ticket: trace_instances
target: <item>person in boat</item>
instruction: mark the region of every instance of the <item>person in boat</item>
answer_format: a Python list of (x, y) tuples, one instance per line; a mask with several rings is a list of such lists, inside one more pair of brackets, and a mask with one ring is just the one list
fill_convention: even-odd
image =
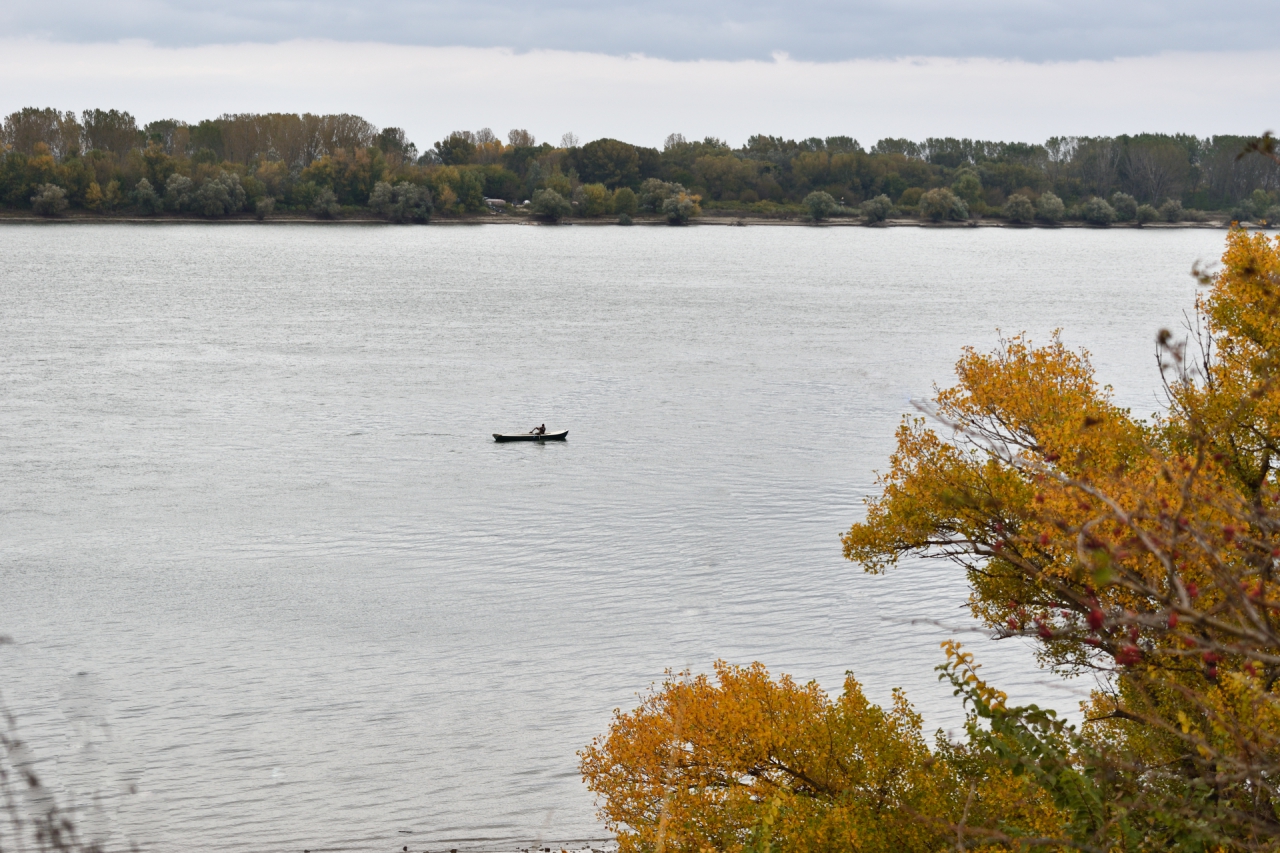
[(546, 429), (545, 424), (541, 424), (543, 425), (533, 428), (530, 432), (530, 434), (537, 435), (546, 435)]

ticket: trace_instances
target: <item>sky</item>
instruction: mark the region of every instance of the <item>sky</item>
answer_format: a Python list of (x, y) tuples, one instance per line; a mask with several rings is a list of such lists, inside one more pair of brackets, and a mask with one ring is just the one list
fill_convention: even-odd
[(969, 0), (811, 0), (807, 2), (623, 0), (228, 0), (48, 0), (39, 4), (0, 2), (0, 113), (35, 104), (75, 110), (118, 107), (145, 121), (168, 116), (193, 121), (229, 111), (355, 112), (382, 126), (403, 126), (422, 149), (454, 129), (523, 127), (552, 142), (571, 131), (584, 141), (606, 135), (655, 146), (672, 131), (694, 139), (712, 135), (740, 145), (753, 132), (793, 137), (850, 135), (869, 145), (881, 137), (959, 136), (1040, 141), (1050, 136), (1147, 132), (1256, 133), (1274, 127), (1280, 100), (1269, 80), (1280, 56), (1280, 3), (1244, 0), (1229, 4), (1181, 0)]

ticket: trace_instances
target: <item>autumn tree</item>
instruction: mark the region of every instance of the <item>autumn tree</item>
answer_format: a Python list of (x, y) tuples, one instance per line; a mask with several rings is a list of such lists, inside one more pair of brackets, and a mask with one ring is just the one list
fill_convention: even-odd
[(1221, 271), (1198, 306), (1197, 356), (1167, 331), (1159, 337), (1169, 405), (1153, 423), (1136, 420), (1097, 381), (1087, 354), (1071, 351), (1057, 338), (1041, 348), (1015, 336), (990, 355), (967, 350), (957, 366), (958, 386), (939, 393), (928, 410), (943, 432), (918, 417), (903, 424), (880, 493), (845, 537), (845, 554), (873, 573), (888, 570), (906, 554), (940, 557), (959, 564), (970, 576), (973, 615), (1001, 634), (1031, 638), (1043, 664), (1066, 673), (1097, 672), (1101, 682), (1086, 710), (1086, 726), (1078, 733), (1042, 717), (1039, 732), (1024, 724), (1039, 712), (984, 709), (1019, 743), (1006, 749), (1008, 761), (1081, 773), (1073, 802), (1046, 777), (1044, 786), (1071, 815), (1067, 823), (1073, 848), (1138, 850), (1193, 849), (1273, 850), (1280, 823), (1280, 597), (1275, 589), (1280, 543), (1280, 494), (1274, 469), (1280, 456), (1280, 243), (1238, 230), (1230, 233)]

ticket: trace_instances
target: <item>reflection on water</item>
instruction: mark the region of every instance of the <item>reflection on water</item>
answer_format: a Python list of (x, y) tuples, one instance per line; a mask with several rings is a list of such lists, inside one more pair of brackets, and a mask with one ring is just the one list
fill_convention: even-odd
[[(841, 561), (838, 535), (857, 516), (910, 402), (948, 380), (961, 345), (991, 346), (999, 328), (1086, 345), (1122, 402), (1146, 413), (1158, 407), (1152, 336), (1192, 304), (1191, 263), (1218, 255), (1222, 233), (875, 229), (8, 227), (0, 230), (0, 519), (0, 628), (18, 642), (0, 650), (4, 690), (43, 772), (77, 808), (94, 835), (164, 849), (195, 841), (207, 850), (499, 846), (602, 837), (573, 754), (667, 667), (707, 670), (714, 659), (754, 661), (837, 690), (851, 668), (878, 702), (901, 684), (934, 727), (956, 728), (963, 715), (934, 674), (940, 638), (963, 635), (1012, 698), (1071, 709), (1088, 686), (1031, 671), (1026, 647), (986, 641), (966, 618), (964, 579), (946, 565), (910, 563), (881, 578)], [(491, 432), (569, 428), (567, 444), (494, 444)]]

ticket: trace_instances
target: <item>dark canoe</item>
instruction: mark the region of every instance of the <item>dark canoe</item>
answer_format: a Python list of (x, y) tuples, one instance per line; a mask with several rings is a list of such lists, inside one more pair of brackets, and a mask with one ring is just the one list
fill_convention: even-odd
[(519, 434), (493, 434), (495, 441), (500, 442), (531, 441), (543, 442), (544, 441), (565, 441), (569, 431), (566, 430), (558, 433), (536, 434), (525, 433)]

